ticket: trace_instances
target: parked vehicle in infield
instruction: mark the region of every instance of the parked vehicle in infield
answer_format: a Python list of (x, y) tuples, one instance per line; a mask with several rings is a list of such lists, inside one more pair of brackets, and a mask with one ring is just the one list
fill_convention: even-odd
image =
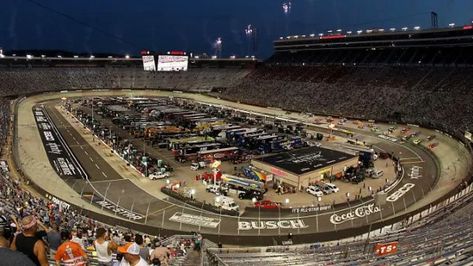
[(334, 184), (330, 183), (321, 183), (322, 187), (322, 192), (323, 190), (325, 194), (329, 194), (339, 192), (339, 188)]
[(220, 195), (221, 196), (216, 196), (214, 200), (214, 205), (219, 208), (232, 211), (239, 211), (239, 207), (232, 198), (226, 196)]
[(414, 138), (412, 141), (412, 143), (417, 145), (421, 143), (422, 141), (422, 139), (418, 138)]
[(241, 199), (251, 199), (255, 198), (259, 201), (263, 199), (263, 195), (261, 192), (253, 190), (249, 190), (251, 191), (239, 191), (238, 194), (238, 198)]
[(373, 178), (377, 179), (378, 178), (382, 177), (384, 174), (385, 173), (381, 170), (373, 169), (375, 170), (371, 173), (370, 177)]
[(320, 188), (315, 186), (309, 186), (308, 188), (307, 186), (306, 192), (314, 196), (320, 197), (324, 194)]
[(150, 180), (155, 180), (162, 179), (170, 177), (170, 172), (157, 172), (150, 174), (149, 177)]
[(196, 171), (200, 169), (205, 168), (206, 165), (205, 162), (195, 162), (191, 164), (191, 170)]
[(213, 184), (206, 186), (206, 191), (217, 195), (226, 195), (228, 191), (229, 190), (225, 187), (221, 187), (220, 185)]
[(276, 202), (274, 202), (270, 200), (264, 200), (256, 202), (255, 201), (255, 205), (253, 205), (257, 208), (270, 209), (275, 209), (280, 207), (280, 204)]

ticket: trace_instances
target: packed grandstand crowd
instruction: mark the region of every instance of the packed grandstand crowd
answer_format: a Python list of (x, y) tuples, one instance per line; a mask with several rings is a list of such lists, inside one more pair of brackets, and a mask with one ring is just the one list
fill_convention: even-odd
[[(124, 228), (104, 224), (83, 215), (81, 211), (74, 210), (67, 204), (42, 198), (28, 191), (20, 181), (11, 177), (8, 170), (8, 166), (2, 165), (0, 172), (0, 257), (2, 257), (2, 265), (49, 265), (57, 263), (61, 265), (90, 265), (128, 265), (124, 260), (128, 261), (125, 254), (133, 255), (138, 261), (142, 260), (150, 265), (177, 265), (185, 261), (187, 254), (193, 250), (199, 250), (202, 239), (200, 235), (174, 236), (153, 236), (137, 232)], [(44, 248), (38, 250), (37, 240), (44, 244)], [(73, 255), (68, 254), (67, 245), (71, 248)], [(16, 251), (6, 251), (9, 246)], [(137, 254), (133, 253), (133, 246)]]
[(2, 69), (0, 77), (0, 96), (15, 95), (20, 91), (26, 93), (32, 93), (46, 91), (57, 91), (77, 89), (101, 89), (124, 88), (161, 88), (170, 90), (201, 91), (206, 91), (210, 90), (214, 87), (224, 87), (230, 85), (235, 85), (237, 81), (249, 72), (241, 69), (214, 69), (196, 70), (188, 72), (172, 73), (168, 73), (154, 72), (156, 73), (145, 72), (141, 69), (137, 68), (63, 68), (58, 69), (38, 67), (33, 69), (17, 68)]

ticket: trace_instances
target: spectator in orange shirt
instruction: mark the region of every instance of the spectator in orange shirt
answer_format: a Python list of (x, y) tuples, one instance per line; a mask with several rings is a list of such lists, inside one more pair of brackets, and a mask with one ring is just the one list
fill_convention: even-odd
[(58, 247), (55, 257), (56, 265), (59, 266), (61, 265), (61, 261), (64, 266), (82, 266), (87, 265), (87, 255), (79, 244), (71, 241), (72, 237), (71, 233), (67, 231), (61, 232), (61, 237), (64, 242)]

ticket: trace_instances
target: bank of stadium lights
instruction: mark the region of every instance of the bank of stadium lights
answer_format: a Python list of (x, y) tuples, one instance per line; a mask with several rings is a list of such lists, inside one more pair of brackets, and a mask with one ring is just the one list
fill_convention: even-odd
[(352, 33), (352, 31), (347, 31), (347, 34), (351, 35)]
[(80, 57), (78, 55), (74, 55), (73, 57), (74, 59), (78, 59)]
[(416, 26), (415, 25), (414, 30), (420, 30), (420, 26)]
[(321, 37), (325, 34), (322, 33), (319, 33), (318, 36)]
[(359, 34), (363, 33), (363, 30), (357, 30), (357, 34)]
[(315, 37), (315, 34), (311, 34), (308, 36), (312, 37)]
[(389, 30), (392, 32), (396, 31), (396, 28), (390, 28)]
[(335, 30), (338, 32), (342, 32), (342, 30), (340, 29)]
[(33, 55), (27, 54), (26, 57), (27, 60), (29, 60), (33, 58)]
[(125, 55), (125, 59), (130, 59), (130, 55), (126, 54), (128, 55)]
[(250, 24), (246, 26), (245, 30), (244, 30), (246, 35), (249, 37), (251, 37), (254, 31), (254, 29), (252, 25)]
[(292, 3), (289, 1), (290, 2), (286, 2), (282, 4), (283, 13), (285, 14), (289, 14), (291, 10), (292, 6)]
[(62, 56), (61, 55), (57, 55), (57, 58), (62, 58)]
[(408, 29), (408, 27), (404, 27), (403, 26), (402, 31), (407, 31)]
[(90, 60), (95, 59), (95, 56), (93, 55), (92, 54), (89, 58)]
[(450, 23), (447, 25), (451, 28), (455, 27), (455, 23)]

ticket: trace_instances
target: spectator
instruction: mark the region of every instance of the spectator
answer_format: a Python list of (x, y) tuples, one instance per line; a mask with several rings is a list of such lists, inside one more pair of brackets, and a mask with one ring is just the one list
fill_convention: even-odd
[(123, 254), (123, 258), (121, 262), (120, 261), (120, 266), (149, 266), (149, 265), (140, 255), (140, 247), (138, 244), (134, 243), (127, 243), (126, 245), (119, 247), (118, 247), (117, 251), (122, 254)]
[(47, 248), (45, 244), (42, 239), (38, 235), (38, 222), (35, 217), (30, 215), (23, 218), (21, 222), (21, 227), (23, 231), (15, 236), (11, 246), (11, 250), (16, 250), (24, 254), (33, 261), (34, 264), (44, 266), (48, 266), (47, 255)]
[(156, 264), (159, 260), (160, 265), (168, 265), (168, 261), (171, 255), (170, 249), (162, 245), (157, 247), (151, 252), (150, 259), (153, 264)]
[(9, 249), (10, 244), (9, 241), (11, 233), (11, 229), (6, 219), (0, 216), (0, 253), (1, 265), (8, 266), (15, 266), (19, 265), (24, 266), (33, 266), (35, 265), (27, 256), (20, 252)]
[(95, 249), (97, 254), (97, 257), (99, 264), (97, 265), (102, 266), (111, 266), (112, 264), (112, 251), (116, 250), (117, 249), (117, 245), (116, 244), (113, 240), (109, 240), (108, 234), (106, 230), (103, 228), (98, 228), (96, 231), (96, 239), (94, 242)]
[(140, 254), (139, 254), (145, 261), (149, 262), (150, 252), (150, 251), (148, 247), (144, 245), (144, 241), (142, 236), (140, 234), (136, 234), (135, 237), (135, 243), (137, 243), (140, 247)]
[(61, 265), (62, 262), (66, 266), (82, 266), (87, 264), (87, 255), (79, 244), (73, 241), (72, 240), (72, 234), (66, 230), (61, 233), (61, 238), (64, 242), (59, 246), (54, 258), (57, 266)]
[(85, 250), (85, 244), (82, 237), (82, 231), (78, 229), (73, 229), (71, 233), (72, 236), (71, 241), (76, 243), (80, 245), (83, 250)]
[(61, 243), (61, 236), (59, 232), (58, 231), (58, 227), (56, 224), (52, 224), (47, 232), (47, 239), (50, 251), (51, 258), (52, 257), (54, 257), (57, 250)]

